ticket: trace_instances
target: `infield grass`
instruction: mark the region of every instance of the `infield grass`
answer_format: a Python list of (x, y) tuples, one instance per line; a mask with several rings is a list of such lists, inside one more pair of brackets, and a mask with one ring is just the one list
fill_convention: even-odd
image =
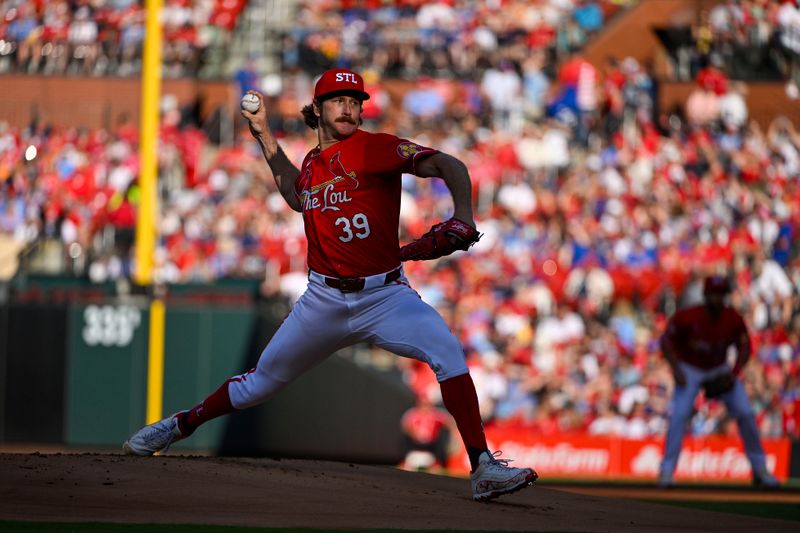
[(800, 504), (755, 502), (728, 502), (702, 501), (660, 500), (646, 499), (641, 501), (652, 503), (681, 506), (701, 510), (721, 512), (745, 515), (761, 518), (775, 519), (800, 522)]

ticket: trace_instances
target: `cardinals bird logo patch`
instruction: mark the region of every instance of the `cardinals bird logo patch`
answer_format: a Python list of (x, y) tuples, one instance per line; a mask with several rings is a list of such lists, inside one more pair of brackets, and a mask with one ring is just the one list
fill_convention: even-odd
[(407, 159), (424, 150), (422, 147), (412, 142), (405, 142), (398, 145), (397, 150), (398, 154), (405, 159)]

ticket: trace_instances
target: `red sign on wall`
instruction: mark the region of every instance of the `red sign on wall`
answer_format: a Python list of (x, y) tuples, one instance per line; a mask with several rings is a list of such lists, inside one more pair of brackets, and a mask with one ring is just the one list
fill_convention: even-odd
[[(502, 456), (514, 460), (513, 465), (534, 467), (541, 477), (610, 478), (645, 479), (656, 480), (663, 451), (663, 439), (632, 440), (613, 437), (599, 437), (579, 434), (539, 437), (525, 430), (510, 428), (487, 428), (487, 439), (491, 450), (502, 450)], [(722, 437), (693, 438), (686, 437), (675, 476), (676, 480), (709, 481), (732, 481), (749, 482), (751, 478), (750, 465), (739, 439)], [(789, 438), (763, 440), (768, 469), (779, 479), (784, 480), (788, 477), (790, 453)], [(449, 467), (455, 471), (466, 473), (470, 467), (465, 453), (461, 452), (451, 457)]]

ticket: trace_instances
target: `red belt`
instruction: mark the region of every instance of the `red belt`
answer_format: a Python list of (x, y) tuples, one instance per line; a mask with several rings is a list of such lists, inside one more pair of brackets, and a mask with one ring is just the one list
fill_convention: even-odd
[[(364, 289), (366, 281), (366, 278), (361, 277), (345, 278), (340, 278), (324, 277), (324, 283), (330, 287), (340, 290), (343, 293), (351, 293), (360, 291)], [(397, 280), (401, 277), (401, 269), (398, 268), (386, 274), (383, 283), (385, 285), (393, 282)]]

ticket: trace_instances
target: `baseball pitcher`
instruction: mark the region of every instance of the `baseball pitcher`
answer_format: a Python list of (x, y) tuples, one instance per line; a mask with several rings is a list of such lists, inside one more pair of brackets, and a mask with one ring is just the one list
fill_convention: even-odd
[[(251, 90), (260, 103), (249, 102), (242, 111), (287, 204), (302, 215), (308, 244), (308, 287), (263, 351), (255, 369), (229, 379), (199, 405), (138, 430), (122, 447), (128, 454), (151, 455), (192, 434), (200, 424), (219, 416), (266, 401), (297, 377), (343, 347), (362, 342), (371, 342), (401, 356), (418, 359), (429, 365), (439, 381), (444, 405), (453, 417), (468, 452), (472, 468), (471, 479), (473, 499), (483, 501), (524, 488), (539, 477), (532, 468), (514, 468), (487, 449), (477, 397), (462, 348), (440, 315), (411, 288), (402, 268), (402, 261), (431, 259), (469, 248), (480, 236), (473, 220), (470, 179), (464, 163), (442, 152), (384, 133), (369, 133), (360, 129), (362, 102), (368, 98), (361, 75), (345, 69), (327, 70), (316, 83), (313, 101), (301, 110), (306, 124), (317, 133), (318, 145), (307, 154), (299, 170), (287, 157), (269, 129), (263, 96)], [(443, 178), (454, 200), (454, 217), (436, 225), (418, 240), (400, 248), (398, 236), (402, 173)]]

